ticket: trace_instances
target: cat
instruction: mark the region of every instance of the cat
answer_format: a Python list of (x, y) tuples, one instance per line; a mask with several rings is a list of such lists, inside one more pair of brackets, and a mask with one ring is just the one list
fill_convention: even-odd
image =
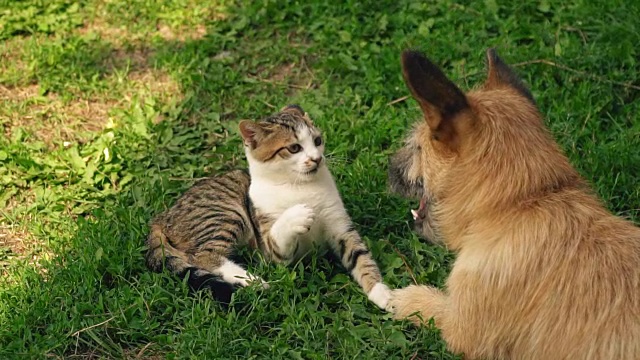
[(259, 249), (266, 259), (287, 264), (297, 261), (310, 252), (315, 245), (330, 249), (339, 259), (375, 305), (386, 310), (391, 290), (384, 284), (378, 267), (366, 245), (361, 239), (346, 211), (323, 154), (325, 144), (320, 131), (299, 105), (288, 105), (275, 114), (257, 122), (243, 120), (239, 124), (249, 171), (235, 170), (219, 176), (198, 181), (169, 209), (152, 220), (147, 245), (146, 261), (149, 268), (158, 272), (164, 267), (181, 278), (188, 274), (188, 283), (195, 289), (209, 287), (227, 297), (232, 288), (249, 286), (253, 281), (268, 289), (268, 283), (247, 271), (230, 258), (240, 245)]

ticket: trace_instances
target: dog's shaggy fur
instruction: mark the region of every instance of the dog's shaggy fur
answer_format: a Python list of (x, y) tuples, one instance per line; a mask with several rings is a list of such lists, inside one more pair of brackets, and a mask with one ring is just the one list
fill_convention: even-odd
[(513, 359), (640, 359), (640, 229), (607, 211), (570, 164), (546, 129), (530, 93), (514, 73), (493, 51), (488, 50), (488, 79), (480, 89), (465, 94), (430, 61), (418, 52), (407, 51), (401, 56), (405, 81), (424, 113), (424, 119), (418, 124), (390, 163), (390, 181), (393, 189), (406, 196), (421, 198), (421, 208), (414, 214), (420, 233), (441, 242), (458, 253), (444, 291), (428, 286), (413, 286), (393, 291), (391, 303), (396, 318), (408, 317), (417, 325), (432, 318), (452, 351), (462, 353), (468, 358)]

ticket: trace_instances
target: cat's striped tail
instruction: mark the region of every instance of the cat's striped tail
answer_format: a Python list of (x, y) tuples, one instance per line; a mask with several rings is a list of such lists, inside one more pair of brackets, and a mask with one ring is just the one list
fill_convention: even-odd
[(221, 302), (225, 303), (229, 303), (234, 286), (224, 281), (221, 277), (206, 270), (197, 267), (190, 262), (188, 254), (177, 249), (171, 245), (160, 224), (154, 223), (150, 225), (150, 231), (146, 243), (148, 248), (145, 256), (146, 264), (152, 271), (159, 272), (166, 269), (183, 279), (188, 276), (187, 281), (190, 287), (195, 291), (205, 288), (210, 288), (215, 298)]

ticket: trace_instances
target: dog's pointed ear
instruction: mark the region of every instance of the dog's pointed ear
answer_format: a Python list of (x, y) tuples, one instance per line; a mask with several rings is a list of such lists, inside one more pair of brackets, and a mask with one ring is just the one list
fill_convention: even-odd
[(425, 120), (431, 129), (436, 139), (444, 141), (455, 142), (456, 130), (455, 117), (470, 108), (465, 95), (452, 81), (448, 79), (438, 67), (420, 52), (407, 50), (402, 53), (402, 65), (404, 80), (413, 96), (418, 102), (425, 116)]
[(495, 49), (491, 48), (486, 52), (488, 71), (487, 79), (484, 85), (484, 89), (495, 89), (509, 87), (515, 90), (523, 96), (530, 100), (533, 104), (535, 102), (532, 94), (512, 68), (507, 65), (498, 55)]

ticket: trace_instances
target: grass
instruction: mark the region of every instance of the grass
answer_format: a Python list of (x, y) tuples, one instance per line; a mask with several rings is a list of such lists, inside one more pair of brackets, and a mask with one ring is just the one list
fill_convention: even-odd
[(232, 306), (226, 311), (205, 293), (190, 295), (184, 282), (167, 275), (149, 273), (142, 262), (143, 243), (150, 218), (167, 207), (198, 177), (245, 165), (235, 127), (241, 118), (261, 118), (287, 103), (300, 103), (325, 131), (334, 174), (348, 209), (380, 265), (386, 281), (395, 288), (415, 281), (443, 286), (452, 257), (445, 249), (424, 243), (411, 233), (407, 201), (389, 195), (386, 188), (386, 161), (419, 113), (414, 100), (392, 102), (407, 95), (399, 67), (399, 52), (408, 46), (425, 50), (458, 82), (469, 88), (483, 81), (483, 50), (495, 45), (506, 62), (520, 64), (517, 68), (531, 88), (550, 127), (564, 150), (612, 211), (637, 221), (640, 217), (640, 105), (639, 5), (626, 1), (538, 1), (534, 2), (460, 1), (346, 1), (340, 7), (329, 1), (202, 2), (194, 0), (136, 1), (1, 0), (0, 23), (0, 197), (0, 358), (274, 358), (452, 359), (435, 328), (415, 328), (376, 309), (339, 267), (319, 256), (291, 268), (262, 263), (255, 254), (244, 254), (252, 271), (274, 283), (267, 292), (249, 288), (236, 293)]

